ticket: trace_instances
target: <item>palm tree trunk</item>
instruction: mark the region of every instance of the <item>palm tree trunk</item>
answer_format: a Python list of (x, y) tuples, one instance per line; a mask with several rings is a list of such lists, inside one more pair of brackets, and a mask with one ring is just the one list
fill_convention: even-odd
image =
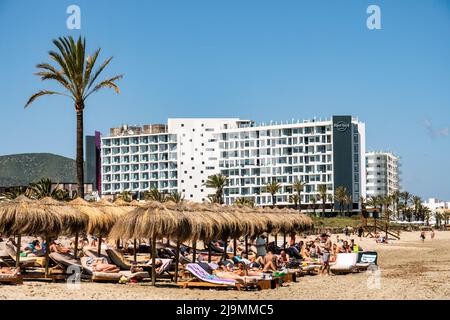
[(322, 217), (325, 217), (325, 208), (326, 204), (327, 203), (323, 202), (322, 215)]
[(77, 179), (78, 187), (77, 192), (79, 197), (84, 198), (84, 144), (83, 137), (84, 133), (83, 124), (83, 106), (78, 107), (77, 105), (75, 106), (76, 110), (77, 125), (76, 132), (76, 165)]

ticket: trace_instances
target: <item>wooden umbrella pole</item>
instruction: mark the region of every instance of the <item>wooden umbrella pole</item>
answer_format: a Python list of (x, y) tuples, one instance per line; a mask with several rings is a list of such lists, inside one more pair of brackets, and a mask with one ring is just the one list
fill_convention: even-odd
[(197, 247), (197, 241), (198, 240), (194, 239), (192, 244), (193, 250), (193, 257), (192, 262), (195, 263), (196, 263), (196, 259)]
[(226, 260), (227, 258), (227, 239), (225, 238), (223, 238), (223, 244), (224, 242), (223, 247), (224, 251), (223, 256), (223, 260)]
[(116, 248), (119, 249), (120, 245), (120, 239), (117, 239), (116, 242)]
[(278, 247), (277, 242), (278, 238), (278, 234), (275, 234), (274, 239), (275, 244), (275, 248), (277, 248)]
[(98, 255), (100, 258), (101, 254), (101, 251), (102, 239), (101, 235), (99, 235), (98, 240)]
[(247, 256), (249, 254), (248, 249), (248, 236), (245, 236), (245, 249)]
[(211, 263), (212, 259), (212, 252), (211, 245), (211, 241), (209, 241), (208, 244), (208, 263)]
[(171, 238), (167, 237), (167, 241), (166, 244), (169, 245), (170, 245), (170, 239)]
[(155, 286), (156, 282), (156, 244), (156, 235), (153, 235), (152, 240), (151, 247), (152, 253), (151, 251), (152, 259), (152, 285)]
[(46, 238), (45, 253), (45, 277), (47, 278), (49, 275), (49, 259), (50, 243), (48, 235)]
[(74, 255), (75, 259), (77, 258), (78, 254), (78, 246), (79, 238), (79, 234), (77, 231), (75, 234), (74, 252)]
[(286, 249), (286, 235), (284, 232), (283, 237), (283, 249)]
[(237, 250), (237, 241), (235, 237), (233, 240), (233, 255), (236, 256)]
[(134, 262), (138, 261), (137, 260), (137, 241), (135, 238), (133, 244), (134, 248), (134, 252), (133, 250), (134, 258)]
[(180, 246), (180, 241), (181, 240), (177, 239), (176, 248), (175, 266), (175, 283), (179, 282), (178, 281), (179, 264)]
[(17, 236), (16, 253), (16, 268), (19, 268), (20, 264), (20, 256), (21, 240), (21, 235), (19, 235)]

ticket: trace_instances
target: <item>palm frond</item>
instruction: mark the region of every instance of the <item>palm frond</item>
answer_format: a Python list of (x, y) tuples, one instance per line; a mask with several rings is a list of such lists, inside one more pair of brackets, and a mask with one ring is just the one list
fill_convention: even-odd
[(123, 78), (123, 75), (119, 75), (114, 77), (103, 81), (98, 84), (89, 92), (85, 95), (84, 99), (86, 99), (93, 93), (94, 93), (103, 88), (113, 88), (118, 95), (120, 93), (120, 89), (114, 82)]
[(25, 105), (25, 109), (26, 108), (34, 101), (38, 98), (45, 95), (64, 95), (63, 93), (52, 91), (46, 90), (42, 90), (32, 95), (29, 99)]

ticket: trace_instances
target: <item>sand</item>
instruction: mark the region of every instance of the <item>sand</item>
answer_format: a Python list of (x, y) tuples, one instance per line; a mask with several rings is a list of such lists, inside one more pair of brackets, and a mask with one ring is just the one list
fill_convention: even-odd
[(286, 284), (282, 287), (274, 290), (254, 291), (216, 290), (202, 289), (181, 289), (161, 284), (156, 288), (147, 283), (129, 284), (123, 285), (82, 282), (77, 290), (70, 288), (64, 283), (26, 282), (22, 285), (14, 286), (0, 286), (0, 300), (7, 299), (112, 299), (231, 299), (327, 299), (331, 300), (344, 299), (450, 299), (450, 232), (441, 232), (437, 231), (435, 239), (431, 240), (428, 234), (424, 244), (420, 241), (418, 232), (403, 233), (401, 240), (393, 241), (389, 244), (378, 244), (371, 238), (356, 241), (366, 250), (376, 250), (379, 254), (379, 273), (367, 272), (355, 274), (328, 276), (306, 276), (299, 278), (297, 283)]

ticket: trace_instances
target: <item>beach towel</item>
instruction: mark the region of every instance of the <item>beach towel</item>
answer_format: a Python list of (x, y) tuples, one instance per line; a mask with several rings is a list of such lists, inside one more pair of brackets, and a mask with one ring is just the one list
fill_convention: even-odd
[(220, 278), (205, 271), (202, 267), (197, 264), (193, 263), (190, 263), (186, 265), (186, 269), (196, 277), (201, 280), (205, 282), (221, 285), (228, 285), (233, 286), (236, 284), (236, 280), (230, 279), (226, 279)]

